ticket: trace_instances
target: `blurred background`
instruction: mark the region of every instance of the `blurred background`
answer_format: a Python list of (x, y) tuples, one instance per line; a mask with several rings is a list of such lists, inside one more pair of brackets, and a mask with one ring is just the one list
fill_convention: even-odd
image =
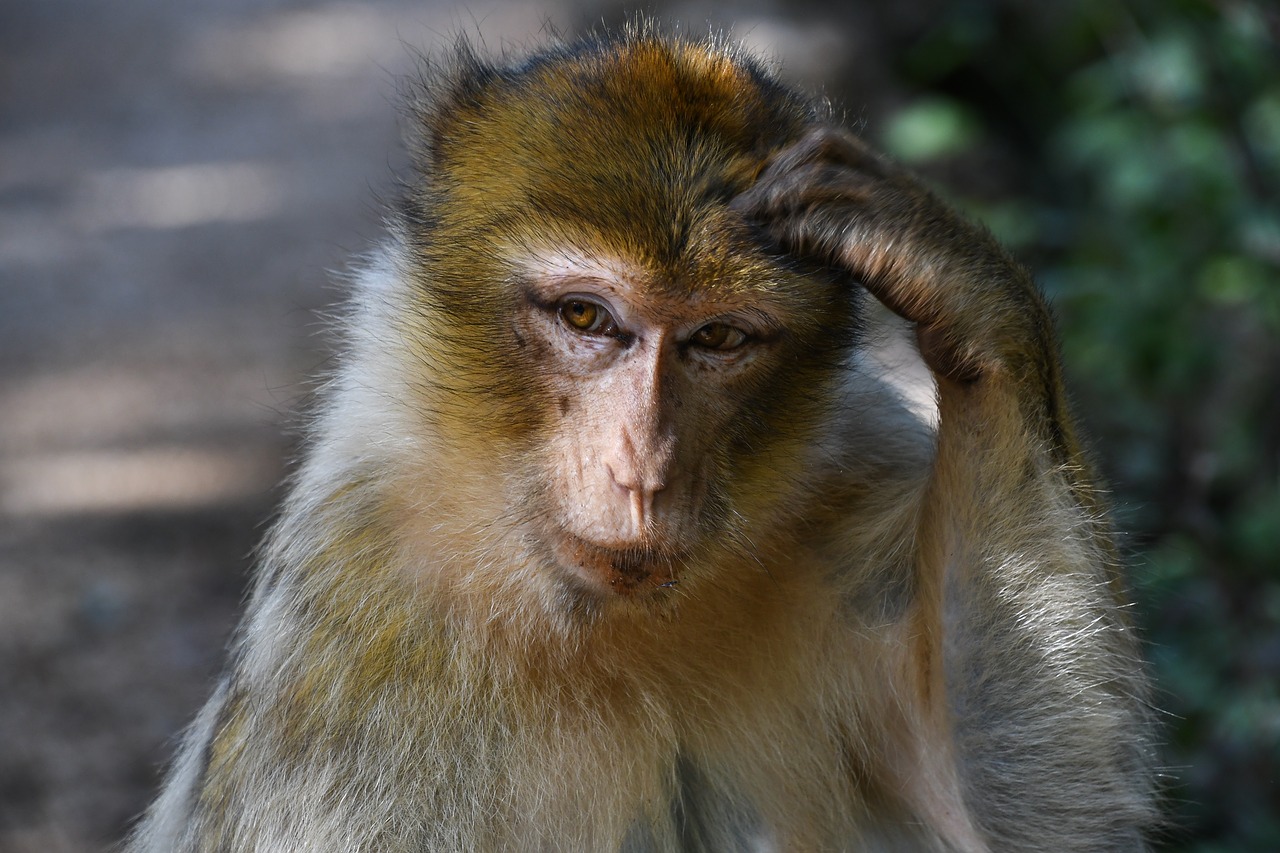
[[(9, 0), (0, 5), (0, 851), (92, 851), (115, 843), (152, 794), (178, 733), (206, 697), (245, 589), (251, 552), (270, 518), (311, 377), (324, 370), (328, 343), (316, 312), (340, 297), (331, 274), (379, 235), (380, 208), (401, 165), (396, 78), (465, 31), (497, 52), (625, 18), (623, 4), (582, 0), (360, 3), (287, 0)], [(1280, 18), (1273, 3), (1236, 0), (978, 0), (741, 2), (653, 2), (648, 8), (694, 35), (721, 28), (779, 61), (785, 79), (831, 97), (869, 138), (921, 171), (1006, 240), (1034, 270), (1058, 308), (1073, 395), (1112, 491), (1162, 709), (1169, 851), (1280, 851)]]

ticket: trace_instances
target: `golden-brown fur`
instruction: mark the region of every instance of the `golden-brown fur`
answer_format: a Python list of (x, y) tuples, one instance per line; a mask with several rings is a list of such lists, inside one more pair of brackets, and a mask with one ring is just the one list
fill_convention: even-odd
[[(343, 364), (326, 391), (309, 450), (267, 546), (224, 682), (192, 728), (166, 787), (132, 842), (141, 851), (704, 850), (1139, 850), (1151, 813), (1141, 665), (1117, 596), (1108, 532), (1064, 407), (1049, 315), (1026, 274), (985, 235), (730, 47), (670, 39), (645, 26), (494, 67), (464, 51), (429, 81), (415, 111), (417, 169), (385, 243), (358, 277)], [(938, 389), (936, 418), (914, 406), (884, 352), (905, 327), (872, 307), (859, 284), (913, 325)]]

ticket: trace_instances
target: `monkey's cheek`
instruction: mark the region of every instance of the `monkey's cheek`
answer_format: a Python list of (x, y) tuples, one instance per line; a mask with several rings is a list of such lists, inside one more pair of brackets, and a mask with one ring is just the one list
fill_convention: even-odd
[(631, 550), (603, 548), (566, 534), (558, 540), (553, 547), (555, 561), (589, 589), (602, 596), (631, 598), (642, 597), (672, 589), (678, 584), (680, 560), (676, 556), (639, 549)]

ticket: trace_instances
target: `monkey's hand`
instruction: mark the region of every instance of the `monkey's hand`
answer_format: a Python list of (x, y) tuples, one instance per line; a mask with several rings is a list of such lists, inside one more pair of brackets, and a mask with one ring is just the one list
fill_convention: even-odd
[(1043, 379), (1046, 365), (1054, 362), (1053, 333), (1048, 311), (1026, 272), (1004, 252), (988, 232), (964, 219), (907, 172), (843, 129), (822, 126), (775, 155), (754, 186), (733, 201), (734, 208), (760, 226), (788, 252), (810, 256), (849, 271), (891, 310), (916, 323), (922, 355), (938, 378), (967, 383), (994, 372), (1007, 372), (1018, 380)]

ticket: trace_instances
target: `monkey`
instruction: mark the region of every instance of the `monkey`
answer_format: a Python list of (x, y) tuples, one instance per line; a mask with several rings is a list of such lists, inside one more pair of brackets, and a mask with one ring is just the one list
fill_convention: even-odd
[[(161, 793), (128, 842), (130, 851), (861, 851), (1144, 850), (1156, 820), (1148, 690), (1105, 507), (1068, 411), (1052, 318), (1030, 275), (988, 234), (754, 58), (722, 38), (691, 39), (642, 21), (512, 60), (485, 58), (464, 43), (411, 90), (411, 168), (381, 244), (355, 272), (339, 365), (321, 393), (305, 452), (262, 554), (223, 678), (189, 730)], [(881, 344), (900, 340), (929, 383), (920, 406)]]

